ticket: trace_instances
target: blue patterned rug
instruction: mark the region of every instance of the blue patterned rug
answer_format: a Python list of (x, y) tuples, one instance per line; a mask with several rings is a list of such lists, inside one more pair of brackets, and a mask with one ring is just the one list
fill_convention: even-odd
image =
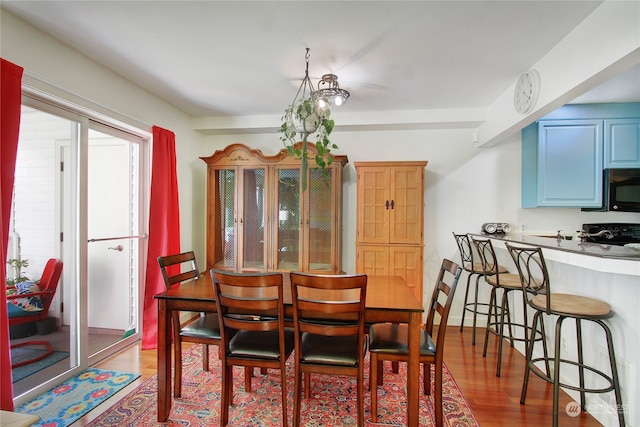
[(41, 420), (33, 426), (64, 427), (68, 426), (132, 382), (141, 375), (135, 374), (90, 368), (75, 376), (38, 397), (16, 408), (15, 412), (39, 416)]

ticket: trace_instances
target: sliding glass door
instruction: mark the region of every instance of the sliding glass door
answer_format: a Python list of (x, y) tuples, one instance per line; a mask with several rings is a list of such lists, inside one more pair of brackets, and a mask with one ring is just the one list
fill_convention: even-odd
[(146, 245), (144, 211), (146, 153), (148, 148), (147, 136), (91, 116), (27, 96), (24, 100), (17, 159), (9, 259), (29, 261), (21, 274), (38, 279), (48, 258), (61, 258), (64, 264), (62, 277), (49, 313), (51, 330), (37, 330), (37, 336), (16, 338), (15, 342), (34, 340), (50, 342), (56, 352), (64, 353), (65, 357), (35, 375), (29, 375), (14, 383), (14, 396), (18, 405), (129, 344), (139, 338), (144, 258)]

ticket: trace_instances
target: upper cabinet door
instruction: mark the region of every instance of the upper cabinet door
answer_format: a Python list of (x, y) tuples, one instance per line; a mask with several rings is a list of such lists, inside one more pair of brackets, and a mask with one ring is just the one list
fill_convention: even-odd
[(610, 119), (604, 121), (605, 132), (604, 135), (604, 168), (640, 168), (640, 118), (632, 118), (630, 119)]
[(602, 120), (560, 120), (558, 121), (540, 121), (539, 126), (539, 136), (537, 178), (537, 206), (594, 207), (602, 206)]

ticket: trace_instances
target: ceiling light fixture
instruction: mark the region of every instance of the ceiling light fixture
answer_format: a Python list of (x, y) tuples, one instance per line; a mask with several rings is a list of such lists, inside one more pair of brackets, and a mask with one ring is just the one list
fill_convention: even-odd
[(324, 109), (330, 108), (334, 106), (340, 106), (349, 98), (350, 94), (347, 90), (340, 88), (338, 82), (338, 76), (334, 74), (324, 74), (318, 84), (318, 90), (312, 93), (313, 98), (319, 108)]

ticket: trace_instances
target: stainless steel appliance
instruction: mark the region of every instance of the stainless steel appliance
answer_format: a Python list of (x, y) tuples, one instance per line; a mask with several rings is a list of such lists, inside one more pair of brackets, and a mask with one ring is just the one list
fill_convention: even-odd
[(636, 168), (629, 168), (627, 169), (605, 169), (603, 172), (603, 206), (600, 208), (583, 208), (582, 211), (597, 211), (640, 212), (640, 169)]
[(590, 224), (583, 224), (581, 235), (584, 241), (589, 242), (622, 246), (628, 243), (640, 243), (640, 224), (634, 223), (594, 223)]

